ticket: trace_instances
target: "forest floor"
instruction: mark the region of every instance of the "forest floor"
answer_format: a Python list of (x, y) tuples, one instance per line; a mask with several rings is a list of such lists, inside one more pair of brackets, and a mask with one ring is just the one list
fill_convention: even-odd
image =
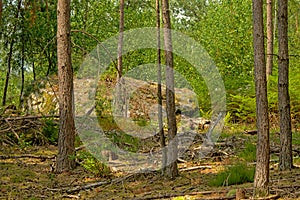
[[(55, 174), (52, 170), (52, 166), (55, 162), (54, 157), (57, 151), (57, 147), (52, 145), (42, 146), (28, 146), (24, 148), (0, 145), (0, 199), (110, 199), (172, 199), (176, 200), (183, 199), (235, 199), (236, 189), (243, 188), (248, 199), (253, 197), (253, 183), (245, 183), (238, 185), (227, 185), (225, 180), (222, 187), (211, 186), (210, 181), (216, 179), (217, 174), (225, 168), (223, 167), (232, 165), (239, 160), (238, 155), (244, 147), (239, 143), (236, 144), (240, 146), (232, 146), (233, 151), (228, 156), (223, 155), (204, 159), (198, 162), (194, 161), (179, 164), (180, 175), (173, 180), (169, 180), (162, 177), (159, 172), (136, 173), (135, 174), (113, 173), (105, 177), (99, 177), (81, 166), (70, 172), (61, 174)], [(290, 171), (284, 172), (279, 171), (276, 153), (276, 145), (278, 138), (275, 134), (271, 143), (271, 150), (272, 154), (271, 158), (270, 183), (270, 199), (300, 199), (300, 169), (296, 168)], [(234, 137), (236, 142), (240, 140), (247, 141), (255, 141), (256, 136), (241, 133), (238, 135), (227, 134), (221, 137), (221, 141)], [(295, 165), (299, 164), (299, 153), (295, 157)], [(294, 145), (294, 149), (300, 149), (299, 141)], [(247, 165), (254, 165), (255, 163), (248, 162)]]

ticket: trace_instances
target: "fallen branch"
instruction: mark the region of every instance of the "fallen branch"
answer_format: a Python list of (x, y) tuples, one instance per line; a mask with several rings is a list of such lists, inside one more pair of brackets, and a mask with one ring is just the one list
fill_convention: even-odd
[(178, 170), (181, 172), (190, 171), (201, 169), (210, 169), (213, 167), (211, 166), (193, 166), (195, 167), (191, 167)]
[(68, 193), (72, 193), (77, 192), (81, 190), (84, 190), (94, 188), (105, 185), (111, 184), (115, 184), (123, 181), (130, 177), (136, 175), (134, 174), (130, 174), (124, 177), (118, 178), (117, 178), (111, 181), (104, 181), (92, 183), (86, 185), (78, 186), (77, 186), (73, 188), (65, 189), (67, 188), (57, 189), (48, 189), (51, 191), (66, 191)]
[(197, 198), (197, 200), (227, 200), (236, 199), (236, 196), (228, 196), (230, 197), (224, 196), (226, 197), (219, 197), (205, 198)]
[(54, 156), (50, 156), (34, 155), (0, 155), (0, 159), (10, 159), (23, 158), (27, 158), (42, 159), (53, 159), (56, 157)]
[(4, 119), (9, 121), (18, 120), (34, 119), (47, 118), (59, 118), (59, 116), (55, 115), (46, 115), (44, 116), (26, 116), (16, 117), (12, 117), (4, 118)]
[(19, 135), (17, 134), (13, 128), (11, 123), (9, 122), (7, 118), (5, 119), (4, 119), (7, 124), (9, 125), (9, 129), (12, 130), (12, 131), (18, 140), (19, 140)]
[(72, 193), (82, 190), (84, 190), (97, 187), (104, 185), (110, 184), (112, 182), (108, 181), (102, 181), (104, 182), (99, 182), (93, 183), (86, 185), (81, 186), (77, 186), (73, 188), (66, 190), (67, 193)]
[(257, 130), (247, 130), (243, 133), (251, 135), (256, 135), (257, 134)]
[[(162, 199), (176, 197), (189, 195), (191, 196), (196, 195), (200, 195), (211, 194), (215, 192), (218, 193), (217, 191), (207, 191), (203, 192), (199, 192), (187, 193), (182, 193), (166, 194), (162, 194), (154, 196), (143, 197), (133, 198), (135, 200), (147, 200), (158, 199)], [(197, 198), (197, 200), (229, 200), (237, 198), (234, 196), (227, 197), (227, 196), (225, 197), (215, 197), (207, 198), (209, 197), (203, 198)]]
[[(279, 199), (280, 197), (280, 195), (276, 194), (278, 195), (274, 195), (266, 197), (250, 198), (253, 200), (268, 200)], [(247, 200), (245, 199), (240, 199), (243, 200)]]
[(75, 152), (79, 151), (87, 147), (84, 145), (80, 146), (75, 148)]
[(80, 196), (74, 195), (64, 195), (61, 197), (65, 198), (78, 199), (80, 199)]

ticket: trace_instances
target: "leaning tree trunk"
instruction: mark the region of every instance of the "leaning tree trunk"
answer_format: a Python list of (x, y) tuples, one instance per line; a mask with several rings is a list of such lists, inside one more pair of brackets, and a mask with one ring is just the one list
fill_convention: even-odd
[(158, 70), (157, 73), (158, 87), (157, 91), (158, 103), (158, 117), (159, 129), (160, 143), (162, 151), (162, 175), (165, 175), (166, 173), (167, 153), (163, 125), (162, 103), (162, 90), (161, 83), (162, 79), (161, 64), (161, 44), (160, 39), (161, 41), (160, 32), (160, 0), (156, 0), (156, 13), (157, 37), (157, 60), (158, 64), (157, 69)]
[(256, 107), (257, 127), (258, 131), (256, 165), (256, 169), (254, 182), (255, 192), (258, 195), (263, 196), (268, 194), (269, 174), (269, 129), (268, 106), (267, 92), (266, 69), (264, 43), (263, 13), (263, 0), (253, 0), (253, 29), (254, 61), (255, 80), (256, 100)]
[(279, 170), (285, 170), (292, 169), (293, 164), (292, 149), (292, 136), (291, 123), (290, 108), (289, 85), (289, 67), (288, 44), (288, 0), (278, 0), (278, 43), (279, 47), (278, 58), (278, 102), (280, 117), (280, 143), (281, 149), (280, 147), (279, 164)]
[(266, 68), (267, 72), (266, 70), (267, 76), (268, 76), (272, 75), (273, 63), (273, 25), (272, 4), (272, 0), (267, 0), (267, 28), (267, 53)]
[(75, 166), (75, 161), (74, 157), (75, 151), (75, 126), (74, 122), (73, 87), (73, 72), (71, 62), (71, 45), (70, 30), (71, 32), (70, 23), (70, 0), (58, 0), (57, 13), (57, 51), (58, 67), (59, 89), (59, 106), (60, 122), (58, 144), (58, 152), (56, 166), (56, 172), (59, 173), (73, 169)]
[(169, 140), (168, 147), (168, 159), (167, 163), (168, 165), (166, 169), (167, 175), (168, 177), (172, 178), (176, 177), (179, 173), (178, 172), (177, 162), (178, 152), (178, 143), (176, 135), (177, 131), (176, 123), (175, 108), (175, 102), (174, 79), (174, 72), (172, 47), (171, 30), (171, 26), (169, 8), (169, 4), (168, 0), (162, 0), (162, 6), (164, 34), (165, 55), (166, 65), (166, 109), (167, 113), (168, 131)]

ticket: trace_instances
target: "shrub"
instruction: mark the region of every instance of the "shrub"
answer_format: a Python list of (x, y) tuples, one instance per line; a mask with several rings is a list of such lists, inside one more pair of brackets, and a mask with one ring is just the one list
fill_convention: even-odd
[(52, 119), (45, 119), (44, 123), (46, 124), (43, 127), (42, 132), (43, 134), (51, 144), (57, 144), (58, 139), (58, 135), (59, 129), (57, 122)]
[(79, 164), (87, 170), (93, 173), (95, 176), (100, 177), (106, 177), (111, 175), (111, 171), (109, 167), (106, 164), (101, 162), (94, 157), (88, 152), (83, 151), (83, 152), (78, 153), (77, 158), (80, 162), (81, 163)]

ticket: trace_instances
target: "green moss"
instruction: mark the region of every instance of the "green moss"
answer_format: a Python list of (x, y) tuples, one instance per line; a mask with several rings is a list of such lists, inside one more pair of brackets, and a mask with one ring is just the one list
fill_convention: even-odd
[(31, 180), (34, 179), (35, 175), (35, 173), (30, 170), (24, 170), (21, 172), (17, 172), (19, 173), (13, 174), (10, 178), (10, 180), (14, 183), (19, 183), (23, 182), (27, 180)]

